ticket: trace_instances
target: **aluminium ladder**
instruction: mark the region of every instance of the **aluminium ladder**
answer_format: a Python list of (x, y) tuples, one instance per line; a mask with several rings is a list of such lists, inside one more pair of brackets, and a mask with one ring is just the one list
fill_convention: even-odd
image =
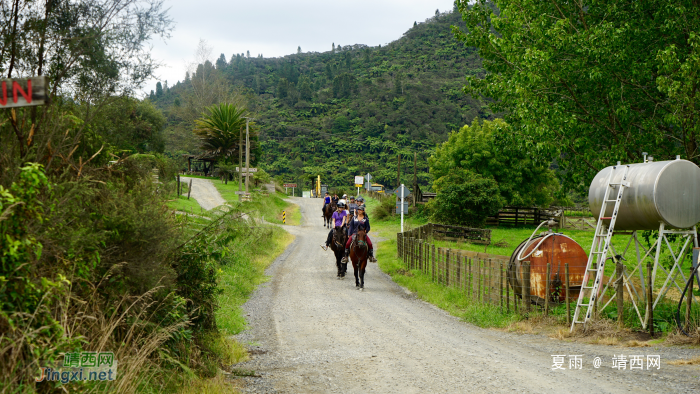
[[(620, 166), (618, 161), (618, 166), (613, 166), (608, 177), (606, 189), (599, 215), (594, 237), (587, 263), (571, 327), (572, 333), (577, 323), (584, 325), (591, 319), (592, 313), (597, 301), (599, 289), (603, 279), (605, 262), (610, 245), (624, 190), (630, 185), (627, 180), (629, 165)], [(621, 181), (617, 183), (612, 183), (617, 170), (623, 170)], [(611, 216), (605, 217), (609, 203), (615, 203)], [(615, 199), (610, 199), (610, 195), (617, 186), (617, 195)], [(583, 319), (579, 320), (580, 313), (582, 308), (586, 308)], [(607, 227), (603, 222), (607, 220), (611, 221)], [(591, 273), (595, 273), (595, 277), (591, 278)]]

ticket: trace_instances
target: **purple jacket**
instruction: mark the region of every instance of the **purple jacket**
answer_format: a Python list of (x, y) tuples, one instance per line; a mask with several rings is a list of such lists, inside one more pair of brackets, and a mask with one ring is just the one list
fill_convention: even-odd
[(343, 219), (347, 214), (347, 211), (343, 210), (339, 212), (337, 211), (333, 213), (332, 217), (335, 221), (335, 226), (338, 227), (342, 225)]

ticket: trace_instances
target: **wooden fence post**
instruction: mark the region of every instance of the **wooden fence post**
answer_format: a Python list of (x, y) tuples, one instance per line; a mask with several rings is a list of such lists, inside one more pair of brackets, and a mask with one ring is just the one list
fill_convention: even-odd
[(467, 293), (471, 298), (473, 302), (474, 291), (473, 290), (473, 281), (472, 262), (472, 258), (467, 258), (467, 262), (466, 260), (468, 270), (467, 283), (468, 288), (467, 289)]
[(493, 261), (489, 257), (488, 262), (487, 275), (488, 285), (487, 290), (488, 288), (488, 294), (487, 303), (495, 304), (493, 303), (495, 303), (493, 295), (494, 290), (493, 265)]
[(624, 326), (624, 300), (623, 281), (623, 277), (624, 265), (620, 261), (616, 261), (616, 276), (617, 280), (616, 285), (616, 295), (617, 307), (618, 321), (618, 325), (620, 329)]
[(462, 291), (463, 291), (462, 274), (461, 272), (462, 256), (459, 252), (456, 255), (456, 287)]
[(476, 259), (477, 263), (477, 294), (477, 301), (481, 302), (483, 300), (482, 293), (482, 279), (482, 272), (481, 268), (482, 264), (482, 260), (479, 258)]
[(545, 294), (545, 305), (544, 316), (548, 316), (549, 309), (550, 287), (551, 263), (547, 263), (546, 271), (546, 275)]
[(436, 254), (436, 248), (434, 244), (432, 244), (432, 256), (431, 273), (432, 281), (435, 282), (435, 274)]
[(503, 261), (499, 259), (499, 292), (500, 310), (502, 314), (503, 312), (503, 281), (504, 277), (503, 268)]
[(178, 200), (181, 193), (181, 179), (179, 173), (177, 176), (177, 190)]
[(188, 199), (189, 201), (190, 197), (192, 186), (192, 179), (190, 179), (188, 190)]
[(446, 260), (445, 269), (446, 273), (445, 274), (445, 285), (448, 286), (450, 285), (450, 268), (452, 264), (451, 265), (450, 256), (450, 250), (448, 247), (445, 252), (445, 262)]
[(687, 294), (688, 294), (687, 299), (686, 311), (685, 316), (686, 323), (685, 324), (685, 329), (687, 332), (690, 328), (691, 313), (693, 298), (693, 283), (695, 280), (695, 276), (693, 275), (694, 269), (691, 264), (690, 271), (690, 278), (691, 278)]
[(569, 280), (569, 268), (568, 263), (565, 263), (565, 281), (566, 291), (565, 298), (566, 306), (567, 322), (567, 326), (571, 326), (571, 320), (570, 301), (569, 296), (570, 298), (570, 292), (569, 287), (570, 289)]
[(522, 264), (522, 273), (523, 279), (522, 277), (523, 289), (523, 308), (527, 314), (530, 310), (530, 262), (525, 260)]
[(648, 323), (650, 336), (653, 337), (654, 335), (653, 306), (653, 300), (652, 277), (652, 263), (647, 261), (647, 306), (649, 315), (649, 319)]
[(417, 269), (422, 269), (422, 265), (423, 249), (423, 239), (419, 240), (418, 247), (419, 252), (418, 255), (418, 264), (416, 268)]
[(510, 286), (510, 277), (511, 273), (508, 270), (508, 268), (506, 264), (506, 282), (505, 286), (506, 294), (506, 313), (510, 313), (510, 294), (509, 290)]

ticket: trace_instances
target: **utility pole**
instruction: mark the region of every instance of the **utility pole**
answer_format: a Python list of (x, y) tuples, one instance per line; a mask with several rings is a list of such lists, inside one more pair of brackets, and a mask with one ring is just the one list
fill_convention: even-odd
[(248, 186), (250, 172), (249, 171), (249, 157), (250, 153), (249, 144), (249, 118), (246, 118), (246, 185), (245, 183), (246, 189), (245, 187), (246, 195), (249, 191)]
[(418, 196), (417, 174), (417, 154), (418, 153), (414, 152), (414, 170), (413, 191), (413, 207), (415, 208), (416, 204), (416, 200)]
[(402, 154), (398, 153), (397, 172), (397, 188), (400, 187), (401, 183), (400, 178), (400, 169), (401, 155)]
[(239, 130), (239, 172), (239, 188), (238, 201), (242, 203), (242, 194), (240, 193), (242, 190), (242, 174), (243, 164), (242, 160), (243, 150), (242, 145), (243, 143), (242, 130)]

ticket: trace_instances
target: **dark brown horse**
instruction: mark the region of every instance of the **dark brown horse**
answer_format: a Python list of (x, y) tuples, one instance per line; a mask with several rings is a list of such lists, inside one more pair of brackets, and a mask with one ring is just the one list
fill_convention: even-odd
[(333, 213), (337, 210), (337, 205), (334, 201), (330, 203), (325, 206), (324, 215), (324, 227), (326, 227), (331, 228), (332, 226), (331, 222)]
[(357, 286), (362, 292), (364, 288), (364, 276), (367, 264), (369, 248), (366, 239), (366, 232), (364, 228), (360, 228), (354, 237), (350, 247), (350, 257), (354, 269), (354, 273), (356, 281), (356, 288)]
[(338, 269), (337, 276), (339, 279), (344, 277), (346, 273), (347, 269), (347, 263), (342, 263), (341, 260), (344, 257), (345, 245), (347, 241), (347, 235), (344, 228), (340, 227), (335, 227), (333, 231), (333, 235), (332, 239), (331, 248), (335, 254), (337, 269)]

